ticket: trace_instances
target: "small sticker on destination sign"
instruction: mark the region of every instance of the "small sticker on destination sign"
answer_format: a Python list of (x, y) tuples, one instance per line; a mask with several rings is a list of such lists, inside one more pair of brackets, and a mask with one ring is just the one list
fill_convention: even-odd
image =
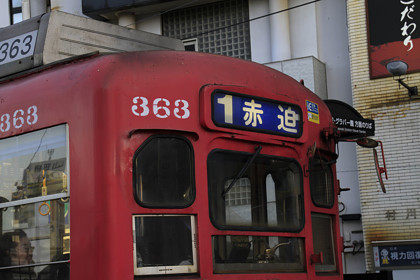
[(308, 115), (308, 120), (311, 122), (319, 124), (320, 123), (319, 118), (319, 113), (318, 104), (315, 103), (310, 101), (306, 100), (306, 104)]

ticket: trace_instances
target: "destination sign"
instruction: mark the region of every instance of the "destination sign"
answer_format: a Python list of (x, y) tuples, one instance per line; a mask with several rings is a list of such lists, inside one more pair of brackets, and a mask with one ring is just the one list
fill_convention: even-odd
[(216, 126), (243, 130), (247, 130), (265, 133), (282, 135), (297, 138), (302, 135), (302, 112), (299, 106), (283, 102), (235, 93), (217, 90), (212, 93), (212, 117), (213, 121)]

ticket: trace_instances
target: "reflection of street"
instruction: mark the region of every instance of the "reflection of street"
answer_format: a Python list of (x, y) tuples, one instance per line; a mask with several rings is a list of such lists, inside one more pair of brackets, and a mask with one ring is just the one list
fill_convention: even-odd
[[(25, 194), (28, 198), (33, 197), (37, 197), (42, 195), (59, 193), (66, 189), (67, 185), (65, 172), (66, 164), (66, 158), (61, 158), (59, 159), (51, 160), (39, 162), (35, 162), (28, 165), (23, 174), (23, 185), (25, 190)], [(43, 185), (47, 186), (46, 192), (48, 193), (44, 194), (42, 189)]]
[(48, 279), (63, 280), (69, 279), (69, 240), (70, 236), (69, 217), (69, 202), (67, 180), (67, 163), (66, 125), (62, 125), (37, 131), (0, 140), (0, 266), (0, 280)]
[[(45, 201), (8, 207), (0, 209), (0, 280), (19, 279), (35, 279), (39, 280), (43, 279), (68, 279), (69, 267), (69, 254), (70, 256), (69, 244), (70, 230), (69, 225), (68, 202), (64, 202), (60, 199)], [(39, 211), (39, 206), (43, 203), (47, 203), (51, 207), (49, 213), (44, 217)], [(0, 203), (15, 203), (10, 202), (5, 199), (0, 197)], [(9, 278), (12, 274), (17, 278)], [(58, 274), (63, 275), (58, 278)], [(19, 272), (19, 277), (16, 276)]]

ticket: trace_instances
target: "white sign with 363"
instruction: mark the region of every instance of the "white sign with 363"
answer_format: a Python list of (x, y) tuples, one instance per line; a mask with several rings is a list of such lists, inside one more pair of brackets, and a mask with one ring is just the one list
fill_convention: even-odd
[(34, 55), (35, 46), (38, 30), (35, 30), (0, 42), (0, 65), (4, 64), (27, 57)]

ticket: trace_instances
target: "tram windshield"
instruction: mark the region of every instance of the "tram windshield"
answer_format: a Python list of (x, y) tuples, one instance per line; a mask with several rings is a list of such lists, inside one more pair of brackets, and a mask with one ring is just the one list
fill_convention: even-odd
[(302, 181), (301, 170), (295, 161), (288, 159), (276, 157), (221, 150), (214, 150), (208, 158), (208, 174), (211, 218), (216, 227), (223, 229), (257, 230), (272, 231), (299, 231), (303, 226), (304, 219)]
[[(264, 155), (260, 155), (261, 147), (257, 147), (255, 154), (222, 150), (215, 150), (208, 156), (208, 174), (211, 220), (218, 229), (240, 230), (285, 232), (290, 231), (299, 231), (303, 226), (304, 218), (302, 180), (301, 170), (297, 162), (290, 159)], [(213, 257), (213, 268), (215, 273), (250, 272), (304, 272), (304, 243), (302, 238), (295, 237), (269, 236), (263, 233), (259, 235), (217, 235), (212, 237)]]
[(0, 140), (0, 279), (41, 279), (57, 279), (50, 276), (61, 274), (61, 279), (67, 279), (69, 272), (68, 268), (70, 231), (69, 224), (68, 161), (67, 125), (58, 126)]

